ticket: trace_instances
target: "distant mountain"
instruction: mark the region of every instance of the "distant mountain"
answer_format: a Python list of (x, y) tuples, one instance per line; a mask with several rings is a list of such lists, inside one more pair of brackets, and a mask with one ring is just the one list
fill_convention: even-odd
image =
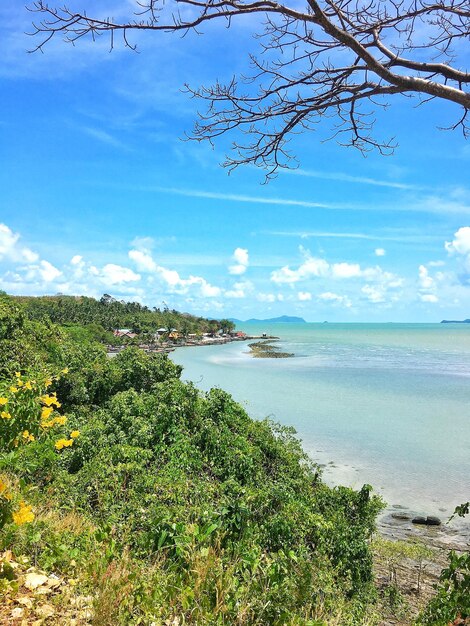
[(470, 325), (470, 319), (467, 319), (463, 320), (443, 320), (440, 322), (444, 324), (447, 323), (469, 323)]
[(252, 318), (245, 321), (239, 320), (232, 317), (229, 321), (236, 323), (307, 323), (303, 318), (299, 317), (284, 315), (276, 318), (260, 319)]

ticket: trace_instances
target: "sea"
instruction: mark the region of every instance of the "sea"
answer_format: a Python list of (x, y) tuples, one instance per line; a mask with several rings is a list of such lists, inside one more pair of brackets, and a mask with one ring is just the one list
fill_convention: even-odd
[(470, 499), (470, 324), (422, 324), (250, 323), (236, 328), (254, 336), (265, 334), (280, 337), (276, 344), (282, 351), (293, 353), (293, 358), (267, 359), (252, 358), (247, 342), (234, 342), (222, 345), (177, 348), (171, 358), (183, 367), (183, 378), (192, 382), (202, 390), (219, 387), (229, 392), (256, 419), (268, 418), (285, 425), (294, 427), (307, 453), (322, 467), (324, 480), (332, 486), (342, 484), (357, 488), (368, 483), (387, 503), (389, 510), (404, 509), (420, 515), (436, 515), (445, 521), (457, 505)]

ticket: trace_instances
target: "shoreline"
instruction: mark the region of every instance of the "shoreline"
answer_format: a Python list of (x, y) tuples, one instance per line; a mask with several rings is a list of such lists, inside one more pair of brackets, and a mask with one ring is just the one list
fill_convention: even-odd
[(216, 337), (208, 337), (200, 339), (185, 339), (174, 341), (167, 341), (163, 342), (159, 345), (149, 344), (129, 344), (117, 346), (105, 345), (108, 355), (113, 355), (117, 354), (126, 348), (132, 346), (138, 347), (148, 354), (155, 354), (170, 353), (178, 348), (189, 347), (197, 347), (219, 345), (224, 345), (228, 343), (249, 341), (256, 340), (279, 340), (279, 337), (270, 335), (263, 334), (263, 335), (226, 336)]
[(417, 524), (413, 524), (411, 520), (414, 514), (406, 509), (406, 513), (409, 514), (409, 519), (401, 519), (392, 516), (397, 512), (405, 512), (405, 509), (398, 509), (388, 506), (377, 519), (377, 530), (380, 535), (388, 540), (399, 541), (420, 542), (431, 548), (443, 551), (455, 550), (460, 552), (469, 551), (470, 547), (470, 523), (458, 518), (454, 518), (455, 524), (448, 524), (446, 519), (441, 520), (441, 524), (434, 526)]
[[(442, 551), (454, 550), (461, 551), (470, 550), (470, 523), (463, 521), (456, 526), (448, 526), (444, 518), (439, 526), (418, 525), (411, 522), (412, 518), (420, 514), (403, 505), (387, 505), (387, 507), (377, 519), (377, 532), (385, 539), (395, 541), (418, 541), (432, 548)], [(180, 340), (176, 342), (167, 342), (157, 347), (141, 343), (138, 347), (148, 353), (153, 354), (165, 353), (169, 354), (178, 348), (223, 345), (236, 342), (256, 341), (260, 342), (249, 347), (251, 351), (243, 352), (251, 358), (286, 358), (282, 352), (278, 357), (276, 351), (271, 351), (272, 345), (268, 342), (281, 338), (265, 334), (261, 335), (227, 336), (221, 337), (208, 337), (201, 339)], [(106, 346), (109, 356), (113, 357), (128, 346)], [(263, 343), (271, 349), (265, 354), (260, 354)], [(311, 452), (307, 452), (315, 463), (315, 457)], [(289, 358), (296, 355), (288, 353)], [(401, 516), (395, 516), (398, 512)]]

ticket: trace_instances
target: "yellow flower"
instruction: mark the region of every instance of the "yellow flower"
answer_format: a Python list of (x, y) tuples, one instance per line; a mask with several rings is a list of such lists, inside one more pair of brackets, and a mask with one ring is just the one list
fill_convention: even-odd
[(8, 403), (8, 398), (4, 397), (0, 397), (0, 406), (3, 406)]
[(44, 384), (46, 388), (52, 385), (52, 380), (50, 379), (46, 379), (44, 382)]
[(24, 383), (23, 382), (21, 379), (18, 379), (17, 382), (18, 387), (22, 387)]
[(66, 374), (69, 372), (69, 367), (68, 369), (67, 367), (63, 369), (61, 373)]
[(71, 438), (74, 439), (80, 436), (80, 432), (79, 430), (75, 430), (71, 432), (70, 435)]
[(27, 381), (25, 385), (24, 386), (26, 389), (31, 390), (32, 390), (32, 386), (30, 381)]
[(41, 413), (41, 419), (45, 420), (45, 419), (49, 418), (49, 417), (54, 410), (52, 407), (43, 407)]
[(59, 416), (55, 418), (54, 417), (54, 422), (57, 424), (62, 426), (66, 424), (67, 418), (66, 416)]
[(33, 521), (35, 517), (34, 513), (32, 511), (32, 505), (26, 505), (24, 501), (20, 501), (20, 507), (18, 511), (13, 512), (12, 517), (13, 515), (13, 521), (18, 525), (22, 525), (26, 523), (29, 523)]
[(7, 485), (1, 479), (0, 481), (0, 496), (1, 496), (7, 500), (10, 501), (12, 498), (11, 494), (7, 491)]
[(21, 373), (19, 372), (15, 372), (15, 376), (18, 378), (21, 377)]
[(2, 411), (0, 415), (1, 415), (2, 418), (7, 419), (11, 419), (11, 417), (12, 417), (10, 413), (6, 411)]
[(65, 447), (69, 447), (72, 446), (73, 442), (73, 439), (59, 439), (55, 444), (55, 448), (58, 450), (60, 450)]
[(30, 442), (34, 441), (35, 439), (34, 435), (33, 435), (27, 430), (25, 430), (22, 434), (23, 438)]
[(56, 400), (55, 403), (56, 408), (60, 408), (62, 406), (61, 403)]
[(40, 399), (44, 405), (50, 406), (56, 403), (57, 402), (56, 398), (52, 395), (45, 395), (40, 398)]
[(16, 393), (18, 392), (18, 388), (13, 386), (12, 387), (11, 385), (10, 390), (12, 393)]

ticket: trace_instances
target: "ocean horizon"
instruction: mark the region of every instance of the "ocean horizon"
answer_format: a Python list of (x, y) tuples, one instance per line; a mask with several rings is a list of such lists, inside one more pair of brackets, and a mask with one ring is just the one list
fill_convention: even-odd
[(418, 514), (436, 515), (445, 520), (457, 505), (469, 498), (470, 450), (470, 324), (340, 323), (249, 323), (236, 326), (251, 335), (269, 334), (280, 337), (277, 344), (282, 351), (293, 353), (295, 357), (284, 359), (254, 359), (245, 341), (222, 345), (176, 349), (171, 358), (184, 368), (183, 377), (205, 390), (215, 386), (226, 390), (243, 405), (251, 416), (260, 419), (267, 417), (284, 425), (294, 427), (307, 453), (322, 467), (324, 480), (331, 485), (343, 484), (357, 488), (369, 483), (391, 508), (399, 506)]

